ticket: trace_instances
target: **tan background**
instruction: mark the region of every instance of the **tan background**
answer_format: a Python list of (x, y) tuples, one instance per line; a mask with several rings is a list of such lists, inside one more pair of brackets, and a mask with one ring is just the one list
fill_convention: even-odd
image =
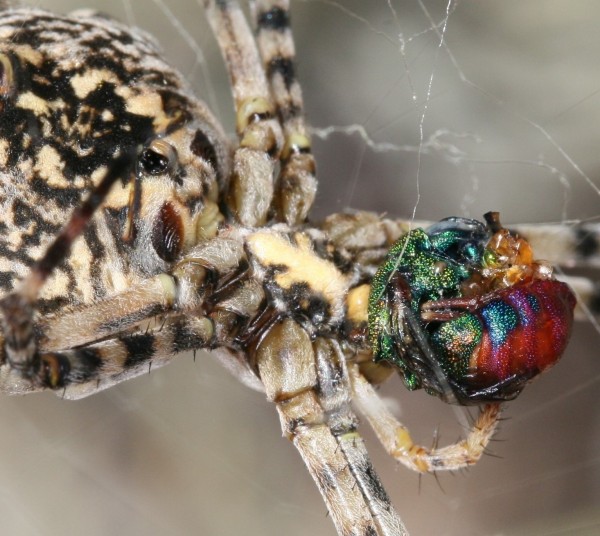
[[(445, 39), (461, 70), (451, 60), (417, 0), (395, 1), (396, 19), (386, 2), (297, 2), (292, 5), (299, 52), (299, 70), (312, 123), (315, 127), (360, 124), (375, 141), (415, 147), (419, 141), (419, 125), (431, 72), (434, 81), (423, 127), (425, 140), (438, 129), (456, 134), (443, 136), (466, 155), (457, 164), (437, 153), (423, 155), (419, 174), (415, 151), (375, 153), (355, 135), (338, 135), (315, 144), (322, 186), (316, 211), (320, 216), (350, 205), (408, 217), (413, 209), (418, 177), (422, 195), (417, 217), (438, 218), (448, 215), (478, 216), (490, 209), (500, 210), (507, 222), (599, 218), (600, 198), (561, 154), (562, 149), (598, 184), (600, 77), (598, 66), (600, 7), (596, 1), (462, 1), (452, 10)], [(242, 387), (208, 357), (200, 354), (195, 363), (187, 355), (168, 367), (86, 400), (66, 403), (51, 395), (0, 399), (0, 534), (79, 534), (330, 535), (335, 533), (319, 496), (292, 446), (280, 437), (276, 415), (261, 395)], [(413, 535), (590, 535), (600, 533), (600, 428), (597, 395), (600, 384), (599, 334), (589, 324), (577, 326), (565, 360), (506, 408), (506, 420), (490, 455), (466, 474), (420, 478), (391, 462), (365, 428), (374, 462), (400, 513)], [(208, 79), (218, 97), (217, 111), (231, 129), (231, 114), (223, 68), (199, 6), (193, 0), (168, 0), (165, 4), (205, 51), (209, 78), (204, 78), (189, 48), (156, 2), (48, 1), (39, 3), (64, 12), (77, 7), (99, 7), (125, 21), (129, 16), (160, 39), (170, 57), (205, 95)], [(409, 394), (396, 383), (385, 388), (418, 438), (428, 444), (437, 427), (444, 442), (458, 438), (466, 415), (421, 393)], [(441, 31), (446, 3), (427, 1), (426, 6)], [(536, 127), (542, 126), (556, 142), (556, 146)], [(399, 36), (405, 40), (405, 55), (400, 54)]]

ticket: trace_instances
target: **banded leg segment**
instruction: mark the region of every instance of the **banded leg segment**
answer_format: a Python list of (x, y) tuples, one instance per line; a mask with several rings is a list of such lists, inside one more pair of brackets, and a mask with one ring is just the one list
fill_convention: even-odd
[[(17, 362), (5, 351), (0, 370), (0, 389), (10, 393), (23, 392), (47, 388), (61, 389), (72, 384), (84, 384), (72, 398), (86, 396), (128, 378), (140, 374), (148, 363), (165, 363), (184, 350), (205, 348), (224, 341), (216, 341), (218, 332), (224, 331), (217, 318), (204, 316), (210, 312), (204, 300), (214, 284), (207, 284), (207, 279), (213, 281), (215, 277), (206, 277), (209, 272), (225, 277), (237, 269), (244, 254), (240, 241), (224, 238), (215, 238), (193, 248), (174, 266), (172, 275), (164, 273), (143, 281), (139, 284), (94, 303), (67, 308), (52, 316), (42, 318), (37, 325), (25, 323), (23, 328), (31, 331), (29, 357)], [(248, 291), (244, 284), (230, 291), (221, 307), (236, 307), (237, 316), (250, 316), (256, 312), (257, 304), (244, 298)], [(250, 293), (260, 301), (262, 295), (253, 288)]]
[(35, 354), (26, 372), (7, 363), (0, 366), (0, 391), (9, 394), (19, 394), (46, 389), (54, 389), (66, 399), (79, 399), (95, 393), (164, 365), (182, 352), (211, 347), (214, 335), (214, 325), (211, 319), (204, 317), (175, 316), (156, 324), (150, 329), (122, 334), (107, 340), (64, 351), (41, 351)]
[(500, 415), (500, 404), (492, 403), (484, 406), (466, 439), (445, 447), (430, 449), (414, 444), (407, 428), (398, 421), (387, 408), (372, 386), (361, 374), (356, 365), (350, 365), (349, 370), (353, 393), (353, 402), (367, 419), (385, 449), (391, 456), (410, 469), (419, 472), (451, 471), (461, 469), (474, 464), (480, 459), (496, 430)]
[(283, 140), (280, 126), (275, 116), (275, 108), (252, 34), (238, 3), (232, 0), (204, 0), (208, 20), (218, 41), (230, 77), (236, 112), (236, 126), (241, 146), (235, 151), (232, 183), (229, 187), (229, 205), (236, 218), (245, 226), (255, 227), (263, 225), (267, 220), (273, 197), (273, 180), (275, 164), (279, 158)]
[(275, 403), (280, 417), (284, 435), (290, 439), (301, 455), (321, 493), (339, 534), (344, 536), (363, 535), (402, 536), (407, 532), (390, 503), (369, 461), (361, 439), (356, 430), (357, 421), (347, 402), (350, 396), (345, 369), (345, 361), (335, 342), (317, 339), (313, 345), (307, 333), (294, 320), (286, 319), (272, 327), (260, 344), (256, 353), (256, 364), (268, 398)]
[(284, 145), (282, 153), (282, 166), (279, 178), (275, 188), (275, 198), (276, 218), (291, 225), (304, 222), (315, 198), (317, 186), (314, 157), (311, 153), (311, 139), (305, 122), (301, 88), (295, 74), (295, 49), (290, 25), (289, 4), (288, 0), (255, 0), (251, 5), (256, 22), (257, 42), (284, 134)]

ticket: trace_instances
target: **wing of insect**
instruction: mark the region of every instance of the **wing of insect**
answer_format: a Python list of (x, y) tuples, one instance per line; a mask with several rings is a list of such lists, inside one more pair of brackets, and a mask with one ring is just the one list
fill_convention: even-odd
[[(479, 460), (496, 429), (501, 402), (515, 398), (531, 379), (557, 362), (569, 338), (575, 298), (567, 286), (555, 280), (550, 266), (535, 259), (527, 242), (502, 227), (497, 213), (486, 214), (486, 222), (451, 217), (423, 230), (365, 212), (332, 215), (319, 225), (307, 219), (316, 191), (315, 167), (295, 66), (287, 0), (257, 1), (252, 5), (256, 38), (237, 2), (208, 0), (203, 3), (231, 79), (237, 140), (233, 146), (207, 107), (193, 95), (184, 77), (163, 60), (152, 37), (88, 10), (66, 18), (28, 7), (0, 10), (0, 166), (3, 210), (0, 263), (2, 267), (0, 389), (11, 394), (50, 390), (70, 400), (87, 396), (166, 363), (185, 350), (211, 349), (242, 382), (264, 391), (279, 413), (283, 432), (297, 448), (320, 492), (339, 535), (399, 535), (407, 533), (369, 460), (351, 404), (363, 413), (388, 452), (417, 473), (464, 468)], [(422, 388), (448, 403), (483, 405), (466, 438), (446, 447), (428, 449), (414, 444), (407, 429), (390, 414), (373, 387), (397, 372), (410, 390)]]

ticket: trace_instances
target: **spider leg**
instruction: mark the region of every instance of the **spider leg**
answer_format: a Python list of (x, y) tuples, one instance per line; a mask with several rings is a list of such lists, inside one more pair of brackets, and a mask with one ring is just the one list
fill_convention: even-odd
[(600, 268), (600, 223), (584, 223), (579, 225), (569, 226), (561, 225), (539, 224), (509, 226), (510, 230), (522, 236), (528, 241), (538, 257), (554, 265), (558, 265), (568, 268), (574, 267), (596, 269)]
[(4, 366), (0, 367), (0, 390), (8, 394), (20, 394), (46, 388), (54, 389), (66, 399), (76, 399), (85, 397), (110, 387), (127, 379), (132, 378), (168, 363), (179, 353), (195, 349), (206, 348), (211, 345), (214, 334), (214, 326), (212, 320), (204, 316), (195, 317), (181, 316), (167, 319), (163, 322), (156, 322), (154, 326), (145, 330), (133, 330), (110, 339), (62, 351), (52, 351), (40, 350), (27, 364), (27, 369)]
[(225, 238), (214, 238), (191, 249), (174, 267), (172, 274), (163, 273), (148, 279), (137, 285), (96, 302), (63, 309), (55, 315), (41, 318), (37, 326), (38, 340), (45, 350), (58, 350), (80, 346), (112, 337), (156, 316), (173, 311), (182, 312), (201, 309), (208, 290), (208, 272), (216, 272), (225, 275), (237, 268), (243, 255), (242, 247), (239, 241)]
[(558, 278), (568, 284), (574, 292), (577, 298), (577, 304), (575, 308), (575, 319), (581, 321), (589, 321), (597, 325), (600, 315), (600, 283), (587, 277), (577, 276), (569, 276), (561, 274)]
[(257, 0), (251, 4), (256, 24), (257, 42), (284, 134), (284, 144), (281, 156), (281, 170), (275, 186), (275, 200), (276, 218), (291, 225), (299, 224), (305, 221), (316, 194), (315, 162), (311, 150), (310, 134), (304, 120), (304, 109), (301, 88), (295, 73), (295, 49), (290, 25), (289, 0)]
[(262, 67), (254, 39), (238, 2), (227, 0), (205, 0), (204, 4), (209, 22), (220, 46), (230, 77), (236, 112), (236, 127), (240, 142), (234, 154), (232, 180), (229, 189), (228, 205), (239, 222), (246, 226), (253, 227), (264, 225), (267, 220), (273, 199), (274, 186), (273, 181), (275, 165), (278, 161), (282, 145), (282, 137), (281, 128), (275, 116), (275, 107), (272, 101), (267, 80)]
[(500, 415), (500, 403), (485, 404), (466, 439), (445, 447), (430, 449), (414, 444), (407, 428), (398, 421), (387, 408), (373, 387), (359, 372), (357, 365), (350, 365), (349, 372), (354, 396), (353, 401), (369, 422), (386, 451), (397, 460), (410, 469), (421, 473), (445, 470), (451, 471), (461, 469), (474, 464), (480, 459), (496, 430)]
[(324, 499), (339, 535), (379, 534), (401, 536), (407, 533), (391, 503), (372, 467), (361, 439), (356, 430), (357, 420), (350, 408), (350, 392), (348, 386), (344, 357), (335, 341), (318, 339), (313, 343), (303, 328), (292, 319), (285, 319), (274, 326), (261, 342), (256, 352), (256, 361), (259, 373), (269, 399), (275, 403), (279, 414), (284, 435), (290, 439), (301, 455)]
[[(172, 275), (162, 273), (138, 285), (97, 302), (63, 309), (58, 314), (40, 319), (35, 326), (32, 322), (33, 306), (21, 301), (19, 307), (27, 307), (24, 314), (22, 308), (5, 317), (13, 321), (17, 318), (24, 318), (21, 330), (27, 330), (31, 333), (30, 345), (25, 349), (32, 353), (21, 361), (15, 360), (6, 349), (0, 372), (3, 379), (0, 389), (13, 393), (45, 388), (61, 388), (68, 385), (101, 381), (102, 385), (83, 388), (84, 396), (140, 373), (139, 364), (145, 362), (166, 362), (183, 349), (200, 349), (212, 345), (220, 337), (230, 337), (226, 327), (238, 318), (251, 315), (259, 305), (246, 298), (248, 283), (233, 290), (228, 298), (215, 305), (211, 319), (205, 316), (204, 302), (207, 291), (207, 272), (216, 272), (225, 275), (239, 265), (243, 252), (240, 241), (224, 238), (215, 238), (191, 249), (175, 266)], [(160, 337), (154, 337), (147, 326), (153, 323), (165, 321), (168, 327), (174, 315), (192, 313), (190, 322), (179, 321), (179, 326), (200, 324), (194, 328), (180, 328), (172, 338), (174, 347), (169, 347), (169, 331), (163, 329)], [(197, 346), (190, 346), (181, 342), (181, 338), (196, 340)], [(236, 310), (232, 321), (227, 316), (227, 308)], [(10, 332), (5, 335), (4, 348), (10, 348), (9, 343)], [(261, 300), (260, 292), (253, 288), (251, 294)]]

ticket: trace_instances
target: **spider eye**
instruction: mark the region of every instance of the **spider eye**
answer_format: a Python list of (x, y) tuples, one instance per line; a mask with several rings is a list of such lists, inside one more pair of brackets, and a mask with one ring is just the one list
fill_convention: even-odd
[(160, 139), (155, 139), (140, 154), (138, 162), (141, 170), (145, 173), (151, 175), (160, 175), (169, 171), (174, 167), (177, 157), (176, 151), (170, 144), (165, 141)]
[(152, 233), (152, 244), (159, 257), (167, 262), (173, 262), (177, 257), (181, 249), (184, 230), (182, 220), (171, 203), (165, 203), (161, 208), (157, 219), (154, 225)]

